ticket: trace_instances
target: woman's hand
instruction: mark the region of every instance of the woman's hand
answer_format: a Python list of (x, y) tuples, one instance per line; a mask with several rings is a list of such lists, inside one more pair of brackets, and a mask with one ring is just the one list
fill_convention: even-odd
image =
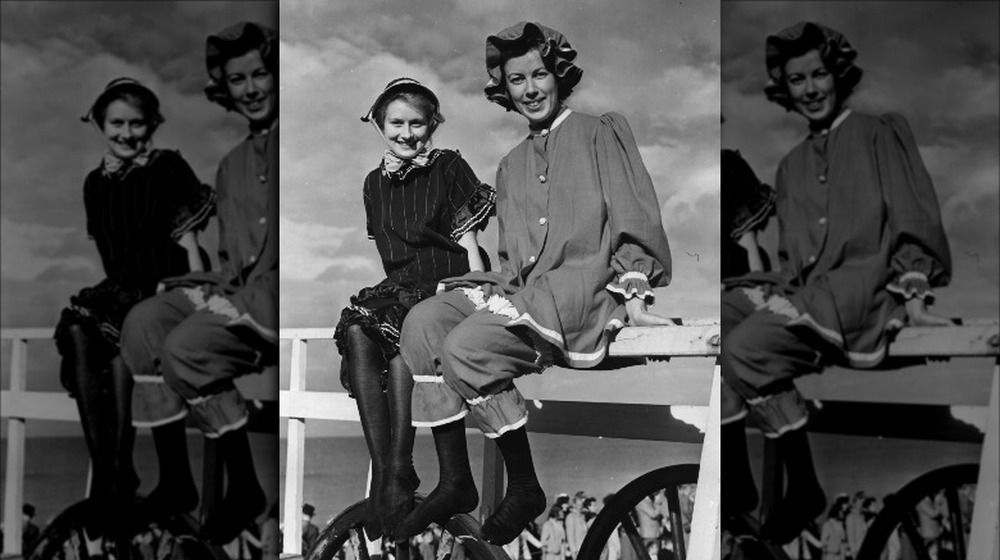
[(626, 300), (625, 305), (629, 320), (632, 326), (673, 326), (677, 324), (672, 319), (649, 312), (645, 300), (641, 298), (636, 297)]
[(909, 324), (913, 326), (949, 326), (954, 325), (952, 320), (932, 314), (927, 311), (926, 304), (922, 299), (914, 297), (906, 301), (905, 306), (906, 312), (909, 319)]

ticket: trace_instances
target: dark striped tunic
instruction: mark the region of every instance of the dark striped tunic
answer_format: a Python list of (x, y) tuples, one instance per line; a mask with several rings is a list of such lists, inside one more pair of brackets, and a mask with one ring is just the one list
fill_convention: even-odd
[(398, 283), (414, 283), (434, 293), (438, 280), (468, 272), (467, 252), (456, 241), (470, 230), (484, 228), (489, 215), (493, 210), (493, 189), (479, 181), (468, 164), (456, 150), (436, 150), (431, 165), (423, 168), (408, 167), (396, 173), (384, 173), (381, 167), (372, 171), (365, 180), (364, 191), (368, 236), (376, 242), (388, 280)]
[(201, 183), (185, 160), (175, 151), (159, 150), (152, 153), (148, 165), (133, 168), (123, 175), (107, 175), (100, 169), (93, 170), (86, 178), (84, 190), (88, 235), (96, 242), (107, 278), (127, 289), (138, 289), (147, 297), (153, 294), (159, 280), (188, 272), (187, 252), (176, 242), (182, 235), (196, 226), (203, 226), (211, 212), (211, 189)]
[(493, 187), (480, 182), (468, 164), (456, 150), (435, 150), (424, 167), (407, 166), (395, 172), (387, 172), (381, 165), (366, 176), (363, 189), (368, 237), (376, 243), (387, 277), (376, 286), (364, 288), (343, 311), (335, 331), (335, 339), (342, 356), (341, 380), (348, 392), (353, 395), (347, 371), (350, 361), (346, 335), (348, 327), (356, 325), (381, 348), (386, 364), (398, 353), (399, 331), (406, 314), (416, 303), (434, 294), (439, 281), (450, 276), (465, 274), (469, 271), (468, 254), (458, 241), (468, 231), (484, 229), (490, 216), (494, 214), (496, 195)]

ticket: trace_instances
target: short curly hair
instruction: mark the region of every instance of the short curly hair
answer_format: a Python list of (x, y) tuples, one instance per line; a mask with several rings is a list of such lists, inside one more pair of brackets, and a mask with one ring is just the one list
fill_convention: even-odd
[(271, 28), (252, 22), (241, 22), (208, 37), (206, 41), (206, 65), (210, 79), (204, 90), (206, 98), (230, 111), (236, 110), (225, 81), (225, 65), (228, 60), (242, 56), (254, 50), (259, 52), (265, 68), (277, 78), (279, 67), (277, 34)]
[(486, 65), (490, 79), (483, 91), (489, 100), (503, 107), (508, 111), (514, 111), (515, 107), (508, 94), (504, 67), (507, 61), (524, 55), (533, 50), (538, 51), (547, 70), (555, 76), (560, 102), (569, 97), (582, 78), (583, 70), (574, 63), (577, 53), (561, 33), (536, 23), (522, 22), (503, 30), (496, 35), (489, 36), (486, 41)]
[(803, 55), (814, 49), (818, 52), (824, 64), (834, 77), (838, 97), (845, 101), (853, 92), (862, 78), (863, 70), (854, 63), (857, 53), (845, 37), (839, 32), (814, 22), (800, 22), (766, 38), (765, 48), (766, 65), (769, 79), (764, 89), (767, 99), (790, 111), (796, 109), (785, 82), (784, 67), (789, 60)]

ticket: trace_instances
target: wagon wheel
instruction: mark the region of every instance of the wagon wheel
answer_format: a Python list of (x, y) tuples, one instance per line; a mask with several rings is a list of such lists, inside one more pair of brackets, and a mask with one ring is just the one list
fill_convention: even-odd
[[(918, 560), (931, 560), (934, 547), (938, 549), (937, 558), (966, 559), (968, 536), (972, 511), (972, 503), (962, 496), (974, 495), (980, 466), (973, 464), (963, 464), (946, 467), (929, 472), (908, 483), (904, 488), (887, 500), (882, 510), (869, 528), (859, 553), (858, 560), (878, 560), (897, 529), (902, 546), (912, 548)], [(927, 508), (937, 499), (942, 506), (937, 517), (928, 517)]]
[(228, 556), (219, 547), (211, 546), (199, 537), (200, 530), (196, 521), (188, 515), (178, 515), (166, 520), (159, 520), (133, 533), (111, 538), (89, 540), (84, 530), (85, 524), (94, 516), (91, 503), (85, 500), (72, 505), (57, 516), (44, 530), (32, 550), (24, 552), (26, 560), (155, 560), (162, 558), (193, 560), (228, 560)]
[[(324, 527), (311, 551), (302, 551), (307, 560), (333, 560), (344, 545), (350, 540), (357, 549), (359, 560), (369, 560), (363, 523), (364, 514), (368, 500), (363, 500), (350, 506), (341, 513)], [(468, 514), (460, 514), (451, 518), (443, 529), (465, 547), (467, 555), (477, 560), (509, 560), (502, 548), (487, 543), (481, 539), (480, 524)], [(399, 560), (409, 560), (408, 547), (397, 551), (395, 558)], [(418, 494), (417, 501), (421, 501), (424, 497)]]
[(661, 490), (665, 490), (672, 530), (672, 543), (676, 558), (682, 560), (687, 558), (684, 524), (681, 507), (679, 490), (686, 485), (693, 485), (697, 483), (699, 465), (686, 464), (664, 467), (647, 473), (632, 481), (616, 493), (594, 520), (583, 541), (577, 560), (599, 560), (613, 532), (621, 525), (628, 537), (620, 542), (622, 547), (630, 546), (639, 560), (651, 560), (647, 550), (632, 518), (632, 514), (641, 501)]

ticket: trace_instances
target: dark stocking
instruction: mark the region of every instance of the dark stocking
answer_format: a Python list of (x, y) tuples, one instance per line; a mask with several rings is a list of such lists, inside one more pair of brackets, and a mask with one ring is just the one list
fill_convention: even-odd
[(382, 525), (387, 535), (394, 535), (396, 526), (414, 509), (414, 494), (419, 484), (412, 460), (415, 431), (411, 424), (411, 399), (414, 382), (411, 373), (401, 357), (397, 356), (391, 360), (388, 370), (388, 384), (386, 396), (388, 400), (392, 431), (388, 462), (388, 469), (381, 494), (377, 496)]
[(806, 429), (796, 429), (779, 436), (777, 443), (778, 452), (784, 464), (787, 480), (784, 497), (767, 520), (763, 528), (763, 535), (773, 542), (784, 544), (796, 538), (809, 523), (822, 513), (825, 507), (825, 495), (818, 481), (813, 463)]
[(63, 365), (75, 385), (76, 402), (92, 463), (93, 475), (90, 494), (93, 503), (98, 509), (94, 518), (95, 522), (89, 529), (96, 534), (102, 529), (95, 520), (106, 519), (110, 511), (114, 487), (114, 470), (116, 420), (113, 410), (108, 406), (106, 362), (102, 361), (102, 351), (100, 335), (83, 325), (75, 324), (68, 329), (71, 339), (71, 352), (65, 356)]
[(131, 374), (126, 368), (122, 359), (119, 355), (112, 360), (110, 369), (114, 400), (114, 408), (118, 422), (115, 440), (115, 448), (117, 452), (115, 469), (116, 475), (116, 486), (119, 499), (130, 500), (139, 484), (139, 480), (133, 463), (135, 435), (135, 429), (132, 425), (131, 408), (133, 381)]
[(198, 494), (191, 471), (185, 427), (185, 421), (181, 419), (170, 423), (152, 428), (154, 443), (157, 454), (159, 473), (158, 484), (141, 506), (138, 522), (145, 523), (160, 518), (170, 517), (175, 514), (189, 512), (198, 505)]
[(730, 423), (721, 426), (721, 441), (722, 447), (725, 451), (725, 460), (721, 463), (722, 508), (722, 518), (726, 519), (738, 514), (752, 512), (758, 503), (758, 495), (750, 464), (745, 429), (745, 422), (742, 420)]
[(266, 507), (266, 497), (259, 483), (246, 429), (240, 428), (224, 434), (218, 438), (219, 451), (225, 465), (227, 478), (227, 486), (225, 496), (222, 503), (205, 522), (203, 529), (203, 535), (215, 544), (224, 544), (230, 542), (238, 536), (244, 528), (263, 512)]
[(383, 488), (391, 441), (391, 424), (389, 408), (382, 390), (381, 373), (384, 367), (384, 360), (380, 348), (355, 324), (348, 329), (348, 376), (358, 408), (363, 430), (371, 459), (372, 469), (372, 481), (365, 513), (364, 526), (369, 538), (373, 540), (380, 537), (383, 533), (378, 510), (378, 498)]
[(508, 479), (505, 495), (493, 514), (484, 521), (482, 532), (483, 538), (492, 544), (499, 545), (507, 544), (517, 538), (529, 523), (545, 511), (546, 499), (537, 479), (534, 467), (529, 443), (525, 428), (521, 427), (506, 433), (495, 440), (502, 454)]
[(464, 423), (461, 419), (432, 429), (439, 463), (439, 483), (425, 499), (398, 525), (395, 537), (398, 539), (418, 535), (432, 523), (444, 524), (454, 514), (471, 512), (478, 505), (479, 497), (470, 467)]

